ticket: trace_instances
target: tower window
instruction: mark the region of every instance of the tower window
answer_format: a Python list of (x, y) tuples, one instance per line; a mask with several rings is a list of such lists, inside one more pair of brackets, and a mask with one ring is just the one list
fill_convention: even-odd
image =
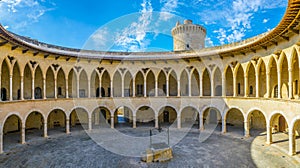
[(187, 46), (187, 49), (191, 48), (190, 47), (188, 43), (186, 46)]

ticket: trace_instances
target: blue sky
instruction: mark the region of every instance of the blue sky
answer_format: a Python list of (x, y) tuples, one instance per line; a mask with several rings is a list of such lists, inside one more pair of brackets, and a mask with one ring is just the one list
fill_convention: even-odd
[(100, 50), (125, 51), (168, 51), (172, 50), (173, 46), (170, 30), (178, 20), (182, 23), (184, 19), (191, 19), (194, 23), (202, 25), (207, 29), (206, 46), (208, 47), (220, 45), (242, 40), (268, 31), (275, 27), (281, 19), (286, 9), (287, 4), (287, 0), (176, 0), (109, 0), (111, 1), (91, 0), (82, 1), (74, 0), (0, 0), (0, 23), (8, 30), (21, 35), (30, 37), (37, 40), (48, 43), (67, 47)]

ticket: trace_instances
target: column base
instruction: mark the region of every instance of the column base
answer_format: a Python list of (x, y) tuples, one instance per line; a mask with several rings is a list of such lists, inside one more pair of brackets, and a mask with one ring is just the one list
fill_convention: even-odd
[(290, 152), (287, 154), (291, 156), (296, 155), (296, 152)]
[(244, 135), (244, 137), (249, 138), (251, 136), (248, 134), (246, 135)]
[(266, 142), (266, 145), (271, 145), (273, 143), (271, 142)]

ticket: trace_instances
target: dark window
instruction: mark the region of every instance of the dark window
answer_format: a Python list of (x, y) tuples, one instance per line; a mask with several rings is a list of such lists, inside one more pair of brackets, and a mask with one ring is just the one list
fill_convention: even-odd
[(58, 87), (58, 95), (61, 96), (62, 94), (62, 88), (60, 87)]
[(295, 94), (298, 94), (298, 80), (296, 80), (295, 83)]
[(238, 94), (241, 94), (241, 86), (239, 82), (238, 85)]
[(277, 84), (274, 88), (274, 98), (277, 98), (278, 96), (278, 86)]
[(249, 94), (252, 95), (253, 93), (253, 86), (250, 86), (250, 89)]

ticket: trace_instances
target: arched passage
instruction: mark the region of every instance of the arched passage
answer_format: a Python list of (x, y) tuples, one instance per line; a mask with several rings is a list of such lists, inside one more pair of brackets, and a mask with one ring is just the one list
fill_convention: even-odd
[(79, 97), (81, 98), (88, 97), (88, 86), (89, 88), (88, 82), (88, 78), (87, 74), (85, 70), (82, 70), (79, 77)]
[(168, 126), (174, 123), (177, 118), (177, 114), (176, 110), (172, 107), (171, 106), (167, 106), (162, 108), (159, 110), (158, 120), (158, 123), (162, 126)]
[(133, 78), (130, 72), (128, 71), (127, 71), (124, 77), (124, 96), (127, 97), (132, 97), (133, 93)]
[(104, 97), (110, 97), (111, 95), (111, 79), (109, 74), (108, 71), (104, 71), (102, 75), (101, 82), (101, 96)]
[(160, 71), (159, 75), (158, 76), (158, 96), (165, 96), (166, 94), (166, 76), (164, 72), (165, 71)]
[(244, 73), (243, 69), (241, 65), (239, 65), (238, 68), (236, 76), (236, 87), (237, 85), (236, 90), (236, 92), (238, 96), (244, 96)]
[(26, 137), (25, 135), (26, 141), (34, 140), (38, 137), (42, 137), (43, 133), (44, 121), (44, 119), (41, 113), (39, 112), (33, 111), (35, 112), (31, 112), (26, 119), (25, 127), (26, 133)]
[(113, 96), (116, 97), (121, 97), (122, 95), (122, 77), (119, 71), (116, 71), (113, 78)]
[(49, 98), (53, 98), (55, 97), (54, 93), (55, 83), (54, 79), (54, 75), (53, 71), (51, 67), (49, 67), (46, 74), (46, 97)]
[(275, 59), (272, 57), (271, 56), (270, 63), (270, 67), (269, 65), (270, 73), (270, 90), (269, 90), (271, 94), (270, 96), (273, 98), (277, 98), (278, 96), (278, 82), (277, 67)]
[(194, 96), (199, 96), (200, 94), (200, 80), (198, 71), (195, 69), (194, 69), (192, 74), (191, 75), (191, 95)]
[(209, 73), (207, 69), (205, 69), (203, 73), (203, 77), (202, 78), (203, 81), (202, 86), (203, 84), (202, 88), (203, 92), (203, 96), (211, 96), (211, 81)]
[(244, 133), (244, 118), (243, 114), (240, 110), (236, 108), (231, 108), (233, 109), (228, 110), (225, 116), (226, 126), (227, 130), (225, 131), (230, 132), (235, 132), (239, 134), (239, 135), (243, 135)]
[(262, 60), (259, 66), (258, 70), (259, 72), (258, 71), (259, 77), (259, 97), (267, 97), (267, 91), (266, 84), (267, 86), (266, 75), (266, 67), (264, 61)]
[(80, 129), (82, 128), (86, 130), (88, 129), (88, 113), (85, 109), (81, 108), (77, 108), (73, 110), (72, 111), (70, 114), (70, 125), (71, 131), (72, 131), (76, 129)]
[(11, 115), (5, 120), (3, 128), (3, 144), (4, 150), (8, 149), (12, 147), (18, 143), (21, 142), (21, 132), (22, 122), (18, 115)]
[[(34, 90), (34, 95), (35, 99), (42, 99), (44, 95), (43, 90), (44, 89), (43, 84), (43, 74), (41, 69), (40, 66), (37, 66), (36, 70), (35, 68), (34, 86), (35, 87)], [(46, 89), (49, 86), (48, 81), (49, 83), (53, 82), (54, 84), (54, 79), (53, 72), (51, 73), (52, 75), (48, 77), (47, 76), (46, 83)], [(49, 92), (54, 92), (54, 90), (50, 90), (48, 89)], [(50, 71), (52, 71), (51, 69)], [(46, 90), (47, 92), (47, 89)]]
[(266, 119), (264, 115), (261, 111), (257, 110), (254, 110), (248, 114), (247, 119), (248, 124), (249, 122), (250, 135), (258, 135), (265, 132), (266, 130)]
[(226, 78), (226, 96), (233, 96), (233, 74), (232, 70), (230, 66), (228, 66), (226, 70), (226, 76), (225, 74)]
[(127, 126), (132, 126), (133, 120), (133, 113), (131, 109), (125, 106), (120, 106), (122, 107), (117, 108), (114, 113), (114, 123), (117, 124), (118, 127)]
[(299, 59), (296, 51), (295, 50), (292, 56), (292, 68), (293, 72), (292, 70), (293, 76), (293, 97), (295, 98), (299, 98), (298, 94), (299, 96)]
[(177, 96), (178, 94), (178, 86), (176, 73), (172, 70), (172, 71), (169, 75), (169, 96)]
[(292, 135), (293, 140), (288, 143), (292, 143), (291, 142), (295, 143), (295, 145), (290, 145), (294, 147), (293, 151), (292, 152), (290, 151), (291, 154), (299, 154), (300, 152), (300, 121), (298, 118), (297, 122), (296, 120), (293, 126), (293, 137)]
[(49, 134), (49, 135), (52, 134), (63, 132), (65, 131), (66, 123), (66, 117), (65, 112), (59, 109), (55, 109), (50, 112), (47, 119), (47, 126)]
[(214, 96), (222, 96), (222, 77), (221, 72), (219, 68), (217, 68), (214, 73), (214, 79), (213, 77), (214, 83)]
[(136, 113), (136, 118), (137, 126), (142, 126), (140, 125), (149, 126), (153, 126), (154, 128), (155, 120), (155, 114), (154, 110), (150, 107), (146, 106), (143, 106), (139, 108)]
[(193, 107), (186, 107), (183, 109), (182, 110), (180, 114), (181, 118), (181, 127), (187, 128), (192, 127), (195, 125), (197, 125), (197, 129), (199, 124), (199, 117), (197, 109), (196, 109)]
[(5, 60), (2, 62), (1, 73), (1, 99), (2, 101), (6, 101), (9, 100), (10, 95), (9, 94), (9, 89), (10, 91), (9, 85), (10, 85), (9, 83), (10, 79), (9, 74), (10, 76), (9, 68), (7, 63)]
[(220, 111), (215, 108), (208, 108), (202, 113), (203, 117), (203, 120), (204, 128), (208, 128), (211, 129), (209, 128), (215, 129), (219, 131), (223, 130), (222, 129), (222, 117)]
[(135, 79), (135, 87), (136, 91), (135, 92), (137, 97), (141, 97), (144, 96), (144, 77), (141, 71), (140, 71), (136, 74)]
[(12, 89), (13, 93), (13, 100), (20, 100), (21, 96), (21, 92), (20, 88), (21, 84), (21, 79), (19, 66), (17, 62), (14, 64), (13, 71), (13, 91)]
[(109, 128), (110, 126), (111, 113), (110, 113), (109, 109), (108, 109), (104, 107), (99, 107), (95, 109), (92, 114), (92, 124), (93, 128), (98, 128), (102, 127)]
[(31, 99), (32, 97), (32, 74), (31, 70), (29, 66), (29, 65), (28, 63), (25, 67), (24, 72), (24, 88), (23, 92), (24, 94), (24, 99)]
[(287, 134), (284, 134), (288, 132), (288, 126), (287, 122), (285, 118), (282, 114), (278, 113), (277, 113), (273, 115), (272, 116), (270, 120), (271, 134), (273, 143), (288, 143), (288, 139), (289, 139)]
[(57, 97), (60, 98), (65, 98), (66, 96), (66, 80), (64, 71), (60, 68), (57, 75)]
[(146, 83), (147, 87), (147, 96), (155, 96), (155, 77), (154, 73), (150, 70), (147, 74), (146, 82), (147, 84)]
[(97, 74), (95, 70), (94, 70), (91, 75), (90, 85), (90, 89), (91, 93), (90, 92), (91, 97), (100, 97), (99, 83), (99, 79), (98, 72)]
[(188, 89), (189, 91), (189, 82), (188, 73), (185, 71), (187, 70), (183, 70), (180, 77), (180, 95), (183, 96), (188, 96), (189, 94)]
[(282, 98), (287, 99), (289, 94), (288, 85), (289, 80), (289, 76), (288, 73), (289, 73), (288, 69), (288, 65), (287, 58), (285, 54), (283, 54), (282, 56), (283, 58), (281, 59), (283, 59), (280, 65), (281, 65), (280, 69), (281, 77), (281, 94)]
[(77, 96), (77, 90), (76, 92), (77, 86), (77, 77), (75, 71), (73, 69), (69, 72), (68, 77), (68, 94), (70, 98), (76, 98)]
[(247, 95), (250, 97), (255, 97), (256, 95), (256, 77), (254, 65), (250, 62), (250, 64), (248, 70), (248, 91)]

